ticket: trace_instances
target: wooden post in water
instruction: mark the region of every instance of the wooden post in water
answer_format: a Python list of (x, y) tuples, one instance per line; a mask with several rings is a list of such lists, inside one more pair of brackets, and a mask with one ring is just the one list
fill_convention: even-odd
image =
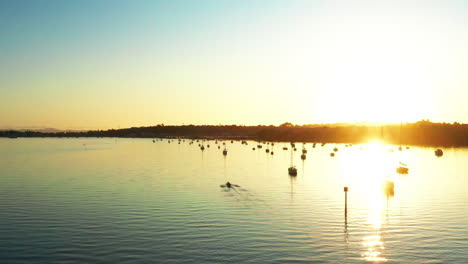
[(347, 197), (348, 187), (345, 186), (344, 188), (345, 196), (345, 218), (347, 218)]

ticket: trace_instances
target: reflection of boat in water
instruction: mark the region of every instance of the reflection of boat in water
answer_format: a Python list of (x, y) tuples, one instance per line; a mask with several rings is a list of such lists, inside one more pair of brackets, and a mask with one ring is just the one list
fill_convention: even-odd
[(439, 157), (443, 156), (443, 152), (442, 149), (439, 149), (435, 150), (435, 154), (438, 158)]

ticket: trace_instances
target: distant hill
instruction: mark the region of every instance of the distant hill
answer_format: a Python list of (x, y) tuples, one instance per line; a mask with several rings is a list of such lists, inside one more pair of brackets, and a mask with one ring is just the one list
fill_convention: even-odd
[(19, 128), (0, 128), (0, 131), (19, 131), (24, 132), (29, 131), (45, 133), (52, 133), (71, 132), (84, 132), (88, 130), (75, 130), (67, 129), (65, 130), (53, 128), (43, 127), (21, 127)]
[(0, 137), (123, 137), (146, 138), (208, 138), (231, 139), (249, 139), (262, 141), (342, 143), (351, 143), (356, 144), (368, 142), (369, 140), (376, 139), (392, 144), (438, 146), (468, 146), (468, 124), (452, 123), (433, 123), (425, 120), (414, 123), (375, 125), (336, 124), (318, 125), (296, 125), (289, 123), (285, 123), (279, 126), (266, 126), (262, 125), (254, 126), (222, 125), (215, 126), (211, 125), (197, 125), (167, 126), (163, 125), (118, 129), (87, 131), (59, 131), (52, 129), (37, 131), (22, 131), (12, 130), (0, 131)]

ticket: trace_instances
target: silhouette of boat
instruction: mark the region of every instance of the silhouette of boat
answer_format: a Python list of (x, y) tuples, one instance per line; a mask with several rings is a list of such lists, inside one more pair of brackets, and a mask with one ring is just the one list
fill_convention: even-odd
[(435, 154), (438, 158), (439, 157), (443, 156), (443, 152), (442, 149), (439, 149), (435, 150)]
[(223, 155), (226, 156), (228, 152), (226, 148), (223, 150)]
[(297, 176), (297, 170), (295, 166), (292, 166), (288, 168), (288, 174), (291, 176)]
[(396, 172), (399, 174), (408, 174), (408, 170), (410, 170), (406, 167), (401, 166), (396, 168)]
[(306, 155), (304, 154), (302, 154), (301, 157), (302, 160), (305, 160), (306, 159)]

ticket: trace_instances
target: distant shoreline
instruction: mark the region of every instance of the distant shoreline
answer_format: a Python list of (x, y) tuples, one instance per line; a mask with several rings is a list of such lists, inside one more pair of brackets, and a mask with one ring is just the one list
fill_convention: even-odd
[(369, 126), (361, 125), (334, 126), (320, 125), (297, 126), (287, 123), (280, 126), (239, 126), (235, 125), (203, 126), (188, 125), (178, 126), (166, 126), (162, 125), (145, 127), (137, 127), (120, 129), (98, 130), (82, 132), (50, 132), (20, 131), (10, 130), (0, 131), (0, 137), (8, 138), (27, 137), (105, 137), (132, 138), (181, 138), (204, 139), (247, 140), (285, 142), (337, 143), (354, 144), (366, 143), (371, 140), (379, 140), (390, 144), (403, 145), (458, 147), (468, 147), (468, 124), (460, 124), (434, 123), (427, 121), (420, 121), (415, 123), (407, 123), (400, 125)]

